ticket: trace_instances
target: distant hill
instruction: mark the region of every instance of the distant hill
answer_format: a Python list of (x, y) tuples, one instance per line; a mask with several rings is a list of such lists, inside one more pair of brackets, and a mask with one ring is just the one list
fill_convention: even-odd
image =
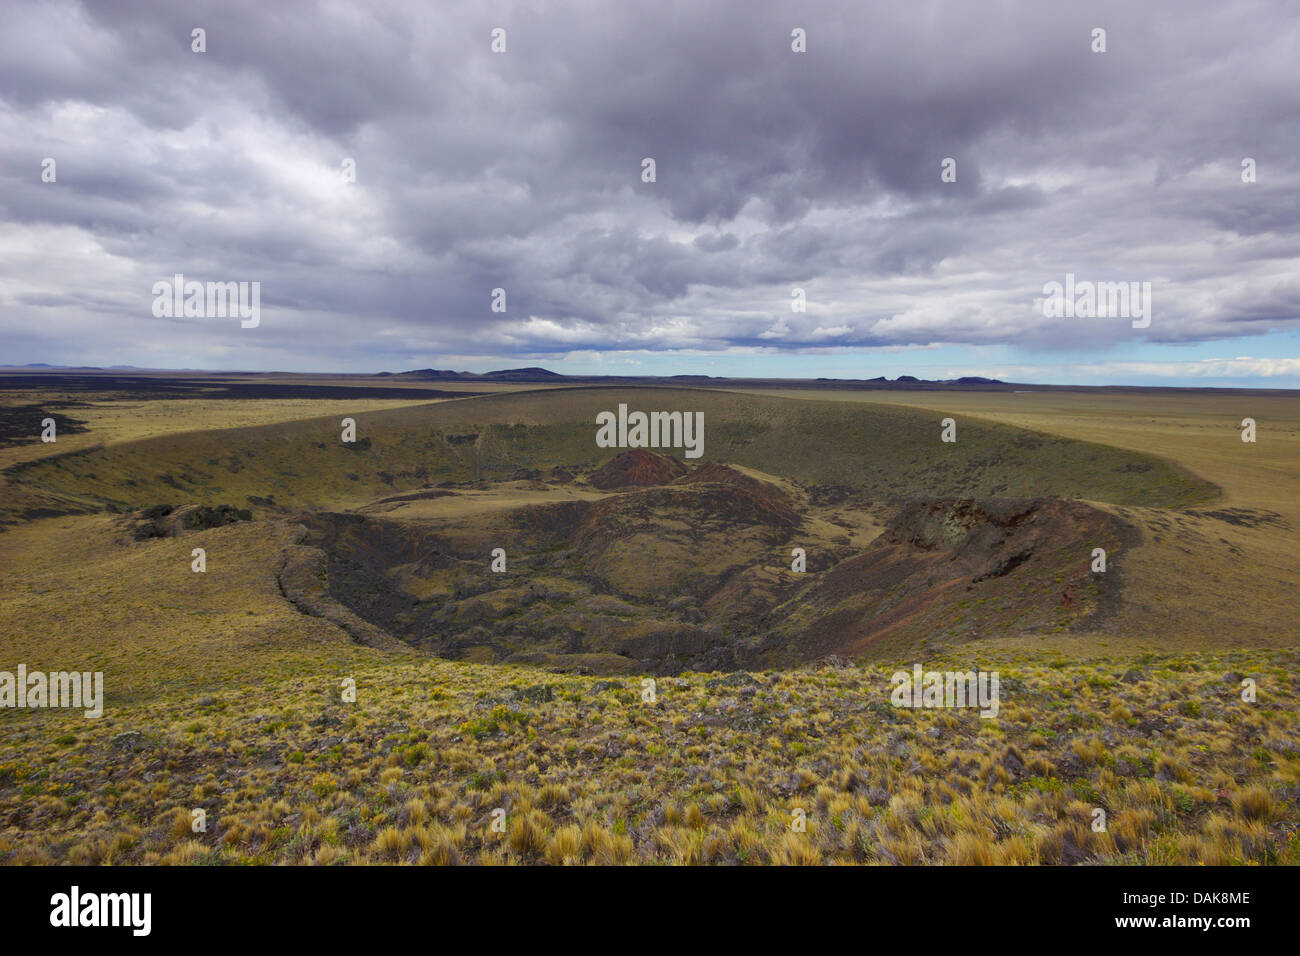
[(484, 373), (474, 373), (463, 371), (443, 370), (430, 368), (413, 370), (394, 374), (386, 372), (380, 374), (387, 377), (422, 380), (461, 381), (539, 382), (544, 381), (563, 381), (569, 377), (538, 367), (497, 370)]
[[(882, 376), (870, 378), (779, 378), (710, 376), (702, 374), (650, 375), (565, 375), (542, 367), (532, 366), (477, 373), (445, 369), (425, 368), (393, 373), (388, 371), (359, 376), (345, 375), (329, 376), (332, 381), (354, 377), (365, 379), (383, 378), (398, 381), (621, 386), (685, 385), (697, 387), (866, 390), (976, 388), (996, 390), (1012, 389), (1016, 385), (996, 379), (972, 376), (943, 380), (927, 380), (904, 374), (891, 381)], [(305, 381), (313, 377), (311, 373), (248, 372), (187, 369), (166, 370), (119, 366), (109, 368), (56, 366), (43, 363), (33, 363), (23, 366), (0, 366), (4, 374), (6, 387), (15, 387), (11, 376), (20, 372), (43, 376), (55, 376), (71, 373), (110, 377), (116, 373), (137, 373), (154, 378), (202, 376), (223, 377), (237, 376), (255, 380), (260, 377), (291, 378)]]
[(565, 380), (567, 376), (538, 367), (502, 370), (485, 373), (481, 378), (504, 381), (526, 381), (530, 382), (554, 380)]
[(385, 372), (381, 375), (407, 379), (430, 380), (461, 380), (479, 378), (474, 373), (426, 368), (393, 374)]
[(539, 366), (477, 373), (427, 368), (397, 373), (383, 372), (378, 375), (385, 377), (420, 380), (527, 383), (552, 383), (590, 384), (601, 383), (622, 384), (666, 382), (701, 385), (707, 384), (740, 386), (764, 383), (796, 387), (879, 388), (962, 386), (1002, 386), (1008, 384), (999, 380), (979, 377), (964, 377), (952, 380), (925, 380), (909, 375), (903, 375), (892, 381), (880, 376), (869, 379), (844, 379), (818, 378), (812, 381), (804, 379), (770, 379), (732, 378), (695, 374), (680, 374), (668, 376), (655, 376), (563, 375)]

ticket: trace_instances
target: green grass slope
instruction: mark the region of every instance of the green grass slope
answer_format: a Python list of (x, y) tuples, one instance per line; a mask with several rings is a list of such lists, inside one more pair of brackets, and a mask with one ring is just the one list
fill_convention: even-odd
[(387, 493), (445, 481), (506, 478), (524, 468), (546, 472), (557, 466), (596, 466), (616, 453), (595, 445), (596, 413), (627, 403), (629, 410), (704, 412), (704, 461), (724, 460), (795, 480), (865, 489), (878, 497), (1078, 497), (1127, 505), (1178, 507), (1214, 499), (1216, 487), (1166, 460), (1107, 446), (1061, 438), (971, 418), (958, 418), (956, 443), (942, 443), (940, 415), (912, 408), (801, 401), (702, 390), (589, 388), (508, 394), (356, 415), (358, 442), (342, 443), (340, 419), (318, 419), (276, 425), (167, 436), (61, 456), (11, 469), (10, 479), (35, 490), (131, 508), (176, 501), (298, 508), (345, 509)]

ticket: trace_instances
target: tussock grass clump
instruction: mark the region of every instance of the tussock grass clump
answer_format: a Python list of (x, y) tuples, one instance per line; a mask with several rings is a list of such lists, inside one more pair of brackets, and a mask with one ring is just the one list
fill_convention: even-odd
[[(707, 674), (662, 679), (655, 707), (594, 692), (595, 677), (550, 674), (551, 699), (518, 702), (528, 732), (477, 736), (463, 730), (468, 717), (520, 681), (513, 668), (435, 661), (380, 661), (351, 668), (366, 698), (346, 713), (346, 740), (328, 719), (316, 723), (325, 677), (288, 673), (270, 678), (259, 695), (229, 695), (204, 713), (205, 737), (167, 731), (194, 722), (189, 698), (120, 704), (113, 727), (58, 713), (16, 714), (0, 778), (0, 860), (4, 864), (169, 865), (224, 863), (486, 865), (782, 865), (1299, 864), (1300, 762), (1295, 746), (1300, 706), (1290, 674), (1300, 671), (1296, 651), (1258, 651), (1191, 659), (1047, 664), (1021, 656), (997, 662), (1015, 681), (996, 722), (962, 711), (896, 710), (888, 705), (890, 665), (756, 674), (761, 691), (742, 697)], [(1268, 706), (1246, 704), (1224, 689), (1223, 673), (1247, 671), (1259, 676)], [(136, 753), (115, 742), (123, 726), (145, 728), (150, 744)], [(224, 789), (211, 768), (228, 762), (245, 771)], [(79, 759), (61, 759), (60, 735), (76, 732)], [(191, 830), (194, 807), (206, 809), (207, 830)], [(1145, 668), (1141, 682), (1116, 679), (1135, 665)], [(1201, 704), (1195, 719), (1179, 712), (1185, 700)], [(424, 746), (420, 760), (404, 759), (411, 746)], [(410, 693), (433, 682), (441, 694)], [(1113, 719), (1120, 706), (1135, 719)]]

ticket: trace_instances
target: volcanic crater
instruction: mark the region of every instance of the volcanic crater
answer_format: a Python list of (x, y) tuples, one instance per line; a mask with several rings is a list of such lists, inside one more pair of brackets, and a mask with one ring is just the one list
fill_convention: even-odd
[[(1090, 571), (1094, 547), (1113, 553), (1136, 541), (1136, 531), (1114, 516), (1080, 501), (1022, 498), (904, 500), (792, 481), (716, 460), (694, 466), (639, 448), (577, 473), (556, 469), (550, 481), (531, 476), (495, 482), (480, 481), (387, 497), (361, 513), (309, 512), (297, 516), (305, 528), (300, 557), (280, 577), (285, 594), (304, 610), (330, 617), (364, 643), (383, 644), (388, 636), (446, 658), (530, 664), (594, 673), (660, 673), (795, 665), (833, 655), (852, 658), (901, 644), (937, 646), (992, 632), (1069, 629), (1080, 626), (1113, 608), (1119, 597), (1119, 577)], [(496, 548), (504, 550), (504, 571), (486, 572)], [(793, 570), (795, 549), (803, 549), (806, 570)]]

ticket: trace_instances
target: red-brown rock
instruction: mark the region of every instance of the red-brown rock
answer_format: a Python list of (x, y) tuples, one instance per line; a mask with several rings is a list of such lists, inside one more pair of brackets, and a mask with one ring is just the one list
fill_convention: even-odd
[(680, 461), (639, 448), (625, 451), (616, 456), (590, 476), (590, 483), (598, 489), (605, 490), (631, 486), (651, 486), (667, 484), (688, 472), (686, 466)]

